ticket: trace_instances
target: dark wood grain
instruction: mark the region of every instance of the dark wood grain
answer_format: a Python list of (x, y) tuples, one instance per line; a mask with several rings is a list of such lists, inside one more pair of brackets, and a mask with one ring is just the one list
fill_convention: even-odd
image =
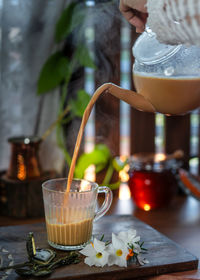
[[(200, 139), (200, 109), (198, 109), (198, 139)], [(198, 141), (198, 159), (200, 159), (200, 141)], [(198, 174), (200, 174), (200, 163), (198, 166)]]
[[(95, 26), (95, 52), (98, 70), (95, 76), (95, 87), (97, 88), (103, 84), (107, 82), (111, 82), (120, 86), (120, 32), (121, 22), (119, 16), (114, 16), (108, 19), (110, 23), (106, 32), (110, 34), (110, 37), (108, 37), (106, 42), (101, 40), (99, 32), (99, 26)], [(120, 100), (113, 96), (109, 94), (104, 94), (100, 96), (95, 105), (95, 143), (105, 143), (109, 147), (112, 152), (113, 156), (119, 155), (120, 145)], [(113, 15), (117, 15), (119, 13), (118, 9), (115, 4), (113, 7), (111, 7)], [(102, 7), (103, 10), (103, 4)]]
[[(129, 265), (127, 268), (122, 268), (115, 266), (110, 267), (106, 266), (102, 268), (96, 267), (89, 267), (82, 262), (78, 264), (59, 268), (47, 279), (131, 279), (153, 275), (157, 275), (172, 272), (182, 271), (196, 269), (198, 264), (197, 258), (187, 251), (160, 233), (141, 221), (129, 215), (124, 216), (108, 216), (104, 217), (95, 224), (94, 229), (94, 236), (100, 238), (101, 234), (105, 233), (105, 240), (110, 240), (112, 232), (118, 233), (120, 231), (124, 230), (126, 231), (131, 228), (135, 228), (143, 241), (145, 242), (145, 246), (148, 250), (148, 252), (145, 256), (149, 261), (150, 263), (143, 266), (142, 267), (134, 264)], [(10, 253), (16, 264), (25, 260), (25, 239), (28, 232), (33, 231), (37, 247), (48, 248), (45, 225), (41, 224), (27, 225), (11, 227), (4, 227), (0, 228), (0, 235), (1, 253), (3, 248)], [(13, 270), (8, 279), (17, 279), (17, 276)]]
[[(131, 108), (130, 127), (130, 150), (131, 154), (143, 152), (151, 153), (155, 152), (155, 114), (142, 112), (135, 110), (137, 109)], [(130, 79), (132, 82), (132, 90), (136, 91), (135, 86), (133, 80), (133, 74), (132, 69), (134, 62), (134, 58), (132, 54), (132, 49), (130, 49), (131, 63), (130, 75)], [(134, 44), (136, 39), (137, 39), (139, 34), (135, 33), (135, 29), (132, 29), (131, 36), (132, 45)]]
[(180, 149), (184, 151), (185, 158), (184, 167), (188, 168), (189, 163), (188, 161), (190, 157), (190, 114), (183, 116), (174, 116), (166, 117), (165, 122), (166, 123), (165, 128), (165, 145), (166, 153), (172, 153), (176, 150)]
[(152, 153), (156, 152), (155, 151), (155, 114), (150, 113), (146, 113), (138, 111), (132, 108), (131, 111), (131, 154), (143, 152)]
[(42, 183), (47, 180), (53, 178), (57, 176), (56, 172), (50, 171), (45, 173), (42, 177), (32, 180), (27, 181), (23, 181), (15, 180), (7, 178), (6, 174), (2, 174), (0, 177), (0, 211), (1, 215), (13, 217), (17, 218), (34, 217), (44, 217), (44, 210), (42, 192)]

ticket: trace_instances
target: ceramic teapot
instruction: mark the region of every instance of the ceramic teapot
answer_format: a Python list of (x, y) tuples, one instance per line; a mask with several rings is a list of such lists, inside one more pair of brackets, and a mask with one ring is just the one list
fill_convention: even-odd
[(155, 34), (150, 30), (147, 29), (136, 41), (133, 47), (133, 56), (136, 58), (133, 66), (133, 78), (137, 93), (129, 90), (125, 90), (112, 84), (108, 88), (108, 92), (123, 100), (132, 106), (142, 111), (153, 112), (159, 112), (168, 115), (177, 115), (184, 114), (193, 110), (200, 106), (200, 47), (192, 46), (189, 47), (181, 45), (173, 46), (159, 43)]

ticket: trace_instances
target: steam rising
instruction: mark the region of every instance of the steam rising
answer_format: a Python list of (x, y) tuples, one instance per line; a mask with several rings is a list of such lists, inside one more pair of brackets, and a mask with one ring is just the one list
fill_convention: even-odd
[[(120, 41), (119, 37), (120, 27), (120, 22), (122, 17), (118, 7), (118, 1), (99, 1), (95, 4), (94, 1), (86, 1), (87, 5), (84, 2), (77, 6), (77, 11), (78, 17), (84, 14), (85, 18), (84, 22), (74, 33), (71, 39), (66, 41), (67, 45), (66, 53), (72, 52), (76, 42), (81, 38), (84, 42), (86, 34), (87, 43), (94, 56), (97, 69), (95, 72), (95, 78), (97, 83), (96, 87), (104, 83), (113, 81), (113, 78), (117, 69), (116, 61), (117, 61), (116, 57), (120, 52)], [(74, 120), (69, 124), (68, 124), (64, 134), (69, 135), (70, 141), (66, 141), (67, 149), (72, 152), (73, 151), (78, 129), (80, 124), (80, 120)], [(77, 88), (84, 88), (83, 79), (83, 73), (81, 69), (79, 71), (75, 71), (70, 87), (68, 97), (69, 98), (76, 94)], [(110, 128), (112, 122), (102, 110), (101, 115), (105, 118), (105, 122)], [(103, 142), (107, 145), (106, 140), (103, 136), (97, 136), (97, 142)], [(105, 135), (103, 126), (101, 135)], [(78, 20), (77, 15), (74, 20), (74, 21)], [(87, 32), (89, 29), (89, 37)], [(69, 47), (69, 41), (71, 45)]]
[[(100, 84), (110, 81), (115, 74), (116, 65), (116, 57), (120, 51), (120, 43), (119, 36), (120, 28), (119, 28), (122, 17), (118, 7), (118, 1), (95, 1), (98, 3), (94, 3), (94, 1), (89, 1), (85, 2), (90, 4), (84, 7), (84, 11), (86, 14), (85, 21), (81, 28), (78, 32), (79, 36), (84, 33), (87, 28), (94, 31), (94, 38), (88, 42), (90, 46), (93, 50), (95, 54), (95, 62), (97, 66), (96, 77)], [(81, 10), (81, 4), (80, 7)]]

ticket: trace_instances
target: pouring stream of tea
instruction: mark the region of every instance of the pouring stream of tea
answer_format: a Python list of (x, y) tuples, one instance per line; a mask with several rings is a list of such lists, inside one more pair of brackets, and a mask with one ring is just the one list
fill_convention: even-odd
[(85, 127), (93, 107), (96, 101), (101, 94), (105, 91), (111, 94), (119, 99), (124, 101), (126, 102), (135, 108), (139, 110), (143, 110), (147, 112), (155, 112), (155, 108), (149, 102), (144, 99), (144, 97), (132, 91), (120, 88), (114, 84), (110, 83), (105, 83), (97, 89), (92, 97), (85, 110), (83, 116), (80, 128), (78, 134), (75, 146), (72, 160), (69, 172), (66, 191), (65, 193), (65, 197), (67, 198), (67, 194), (70, 190), (70, 188), (72, 181), (76, 162), (81, 142), (83, 135), (84, 129)]

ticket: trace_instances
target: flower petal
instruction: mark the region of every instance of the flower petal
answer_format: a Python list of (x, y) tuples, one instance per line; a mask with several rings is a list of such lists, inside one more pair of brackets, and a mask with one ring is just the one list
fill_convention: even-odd
[(94, 257), (86, 257), (84, 261), (85, 263), (86, 264), (90, 266), (91, 266), (95, 265), (95, 261)]
[(115, 264), (121, 267), (127, 267), (127, 263), (126, 258), (120, 257), (122, 258), (116, 258), (116, 260)]
[(115, 255), (116, 250), (113, 246), (112, 242), (111, 245), (110, 243), (107, 249), (108, 253), (109, 253), (108, 260), (108, 265), (111, 266), (115, 264), (116, 262), (116, 257), (117, 259), (116, 253)]
[(113, 233), (112, 234), (112, 243), (114, 248), (118, 249), (126, 246), (124, 242), (120, 239)]
[(142, 251), (140, 246), (138, 244), (134, 244), (133, 243), (134, 247), (133, 251), (138, 254)]
[(103, 252), (105, 249), (105, 243), (101, 241), (100, 241), (95, 238), (94, 241), (94, 249), (98, 252)]
[(115, 255), (111, 254), (108, 256), (108, 265), (111, 266), (115, 264), (115, 259), (116, 259)]
[[(112, 245), (111, 243), (108, 247), (108, 251), (110, 254), (108, 258), (108, 264), (109, 266), (114, 265), (114, 264), (119, 266), (126, 267), (127, 265), (127, 263), (126, 258), (129, 252), (128, 249), (123, 241), (120, 239), (113, 233), (112, 236)], [(121, 251), (120, 254), (118, 254), (119, 252), (117, 251)]]
[(149, 261), (145, 258), (144, 258), (141, 256), (137, 256), (137, 259), (140, 265), (143, 265), (149, 263)]
[(135, 237), (137, 233), (137, 231), (133, 229), (129, 229), (128, 232), (128, 236), (132, 237), (133, 235)]
[(112, 255), (110, 254), (114, 254), (115, 250), (112, 243), (108, 245), (106, 250), (108, 253), (108, 254)]
[(101, 266), (102, 267), (108, 263), (108, 259), (109, 255), (108, 253), (104, 251), (101, 258), (97, 259), (96, 258), (95, 265), (97, 266)]
[(126, 239), (128, 239), (128, 235), (127, 232), (121, 232), (116, 236), (125, 242), (129, 241)]
[(78, 251), (82, 254), (86, 256), (94, 256), (96, 253), (95, 249), (93, 248), (92, 244), (87, 244), (89, 245), (85, 245), (87, 246), (80, 251)]
[(131, 242), (134, 243), (140, 241), (140, 236), (136, 236), (135, 238), (132, 238)]
[(140, 236), (136, 236), (137, 231), (133, 229), (129, 229), (126, 233), (125, 231), (119, 232), (120, 233), (116, 236), (120, 239), (126, 244), (133, 244), (134, 242), (138, 242), (140, 240)]
[(117, 257), (115, 253), (115, 256), (114, 254), (110, 254), (112, 255), (109, 255), (108, 260), (108, 264), (109, 266), (116, 265), (120, 266), (121, 267), (127, 267), (127, 263), (126, 256), (128, 255), (124, 254), (120, 257)]

